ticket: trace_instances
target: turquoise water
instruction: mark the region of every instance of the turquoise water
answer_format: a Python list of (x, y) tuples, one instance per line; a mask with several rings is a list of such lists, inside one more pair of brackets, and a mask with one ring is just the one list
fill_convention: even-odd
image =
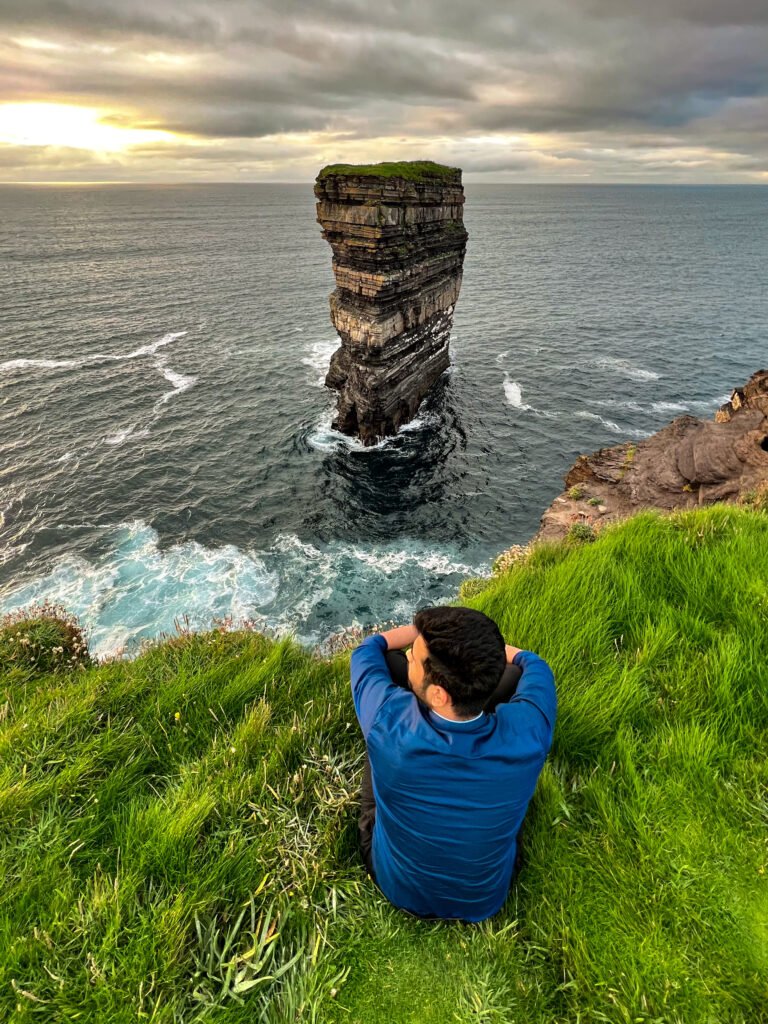
[(333, 286), (329, 249), (319, 235), (311, 186), (0, 187), (0, 299), (5, 312), (0, 350), (0, 610), (46, 597), (63, 602), (82, 617), (100, 654), (170, 630), (183, 615), (200, 628), (216, 617), (247, 618), (315, 644), (342, 626), (408, 619), (416, 607), (450, 598), (464, 577), (488, 572), (495, 553), (530, 536), (577, 454), (651, 433), (682, 412), (710, 416), (733, 387), (766, 363), (768, 307), (763, 271), (768, 257), (768, 189), (731, 187), (467, 186), (466, 222), (470, 239), (452, 339), (453, 363), (407, 430), (373, 449), (363, 449), (329, 429), (334, 397), (321, 383), (336, 339), (328, 317), (328, 294)]

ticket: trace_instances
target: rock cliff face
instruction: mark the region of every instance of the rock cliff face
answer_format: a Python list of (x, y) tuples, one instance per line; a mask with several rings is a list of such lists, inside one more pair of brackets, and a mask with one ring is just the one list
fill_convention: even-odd
[(454, 308), (460, 289), (467, 234), (462, 222), (464, 197), (460, 170), (426, 162), (376, 165), (365, 167), (334, 165), (322, 169), (316, 181), (317, 218), (332, 249), (336, 290), (330, 295), (331, 319), (342, 342), (332, 358), (325, 385), (340, 392), (334, 429), (359, 437), (366, 446), (393, 432), (413, 418), (423, 398), (449, 364), (448, 346)]
[(645, 508), (668, 510), (691, 507), (736, 499), (768, 485), (768, 369), (754, 374), (745, 386), (734, 391), (729, 402), (716, 413), (714, 421), (704, 421), (685, 415), (673, 421), (657, 433), (638, 443), (626, 443), (580, 457), (565, 478), (567, 490), (557, 498), (543, 516), (537, 538), (546, 540), (562, 538), (576, 522), (599, 527), (604, 522), (622, 518)]

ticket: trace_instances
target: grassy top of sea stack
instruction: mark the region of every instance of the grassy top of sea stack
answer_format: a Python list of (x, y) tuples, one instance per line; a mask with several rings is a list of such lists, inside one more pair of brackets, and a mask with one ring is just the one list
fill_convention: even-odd
[(411, 182), (449, 181), (454, 180), (461, 174), (461, 169), (440, 164), (430, 161), (404, 161), (402, 162), (384, 162), (376, 164), (333, 164), (325, 166), (318, 174), (318, 181), (335, 176), (345, 176), (368, 177), (383, 179), (399, 178)]
[(526, 819), (524, 869), (499, 915), (476, 927), (419, 921), (394, 910), (366, 877), (356, 849), (356, 820), (364, 747), (351, 703), (348, 653), (320, 657), (294, 643), (247, 632), (183, 634), (151, 647), (135, 660), (92, 664), (63, 657), (48, 614), (0, 620), (0, 877), (0, 1019), (16, 1024), (76, 1020), (93, 1024), (133, 1024), (140, 1016), (157, 1024), (279, 1024), (315, 1021), (325, 1024), (486, 1024), (571, 1022), (759, 1023), (768, 1005), (768, 861), (764, 820), (768, 779), (768, 511), (718, 506), (666, 516), (645, 513), (590, 537), (581, 529), (563, 543), (537, 545), (518, 559), (501, 559), (495, 576), (466, 585), (460, 600), (493, 616), (509, 641), (541, 652), (556, 671), (560, 707), (554, 744)]

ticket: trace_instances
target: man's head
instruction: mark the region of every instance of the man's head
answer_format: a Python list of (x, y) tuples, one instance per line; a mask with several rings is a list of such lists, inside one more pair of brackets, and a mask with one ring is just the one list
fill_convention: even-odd
[(409, 655), (408, 676), (411, 689), (420, 701), (439, 713), (452, 712), (457, 716), (467, 718), (479, 714), (498, 684), (506, 664), (505, 643), (496, 623), (483, 613), (464, 607), (440, 606), (421, 610), (413, 618), (418, 634)]

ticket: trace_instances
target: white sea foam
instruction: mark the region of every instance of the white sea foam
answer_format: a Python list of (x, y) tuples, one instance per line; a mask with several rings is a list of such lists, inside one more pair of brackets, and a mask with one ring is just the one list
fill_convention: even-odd
[(731, 398), (731, 392), (718, 396), (708, 400), (697, 400), (690, 403), (692, 409), (704, 413), (712, 413), (724, 404), (728, 403)]
[(21, 369), (53, 369), (64, 368), (69, 369), (91, 364), (126, 361), (154, 354), (162, 348), (170, 344), (187, 333), (186, 331), (168, 333), (154, 342), (127, 353), (111, 354), (97, 353), (74, 360), (18, 359), (0, 363), (0, 372), (8, 372)]
[(558, 418), (559, 413), (551, 410), (542, 410), (523, 402), (522, 395), (522, 388), (518, 382), (510, 380), (509, 374), (505, 371), (505, 379), (503, 383), (503, 387), (506, 399), (509, 405), (516, 409), (526, 412), (531, 412), (538, 416), (549, 419), (553, 419)]
[(127, 354), (107, 358), (119, 360), (127, 360), (155, 354), (161, 349), (172, 343), (179, 338), (186, 335), (186, 331), (172, 332), (165, 335), (158, 340), (154, 342), (141, 347)]
[(170, 399), (192, 387), (197, 381), (197, 377), (186, 376), (175, 371), (163, 365), (157, 365), (157, 368), (162, 374), (168, 382), (172, 384), (173, 390), (164, 394), (158, 401), (158, 406), (167, 403)]
[[(266, 551), (243, 550), (231, 544), (212, 549), (192, 540), (161, 550), (158, 534), (144, 522), (138, 520), (116, 529), (103, 556), (92, 562), (76, 555), (62, 558), (50, 572), (3, 595), (4, 612), (46, 599), (60, 602), (77, 614), (89, 631), (92, 651), (101, 656), (165, 632), (174, 632), (174, 622), (188, 616), (191, 628), (209, 628), (214, 618), (251, 619), (278, 632), (292, 632), (304, 642), (313, 643), (322, 639), (319, 627), (306, 622), (320, 605), (346, 595), (350, 609), (339, 608), (340, 626), (354, 618), (355, 609), (396, 575), (402, 573), (411, 610), (433, 592), (435, 576), (451, 584), (468, 575), (489, 575), (489, 566), (471, 566), (446, 550), (411, 541), (365, 547), (334, 540), (326, 545), (304, 541), (292, 534), (279, 534)], [(64, 523), (62, 529), (90, 525)], [(327, 635), (337, 627), (333, 623), (322, 635)]]
[(10, 609), (48, 598), (62, 603), (80, 617), (89, 630), (92, 650), (98, 655), (111, 653), (128, 643), (174, 629), (174, 620), (188, 614), (191, 622), (199, 627), (209, 626), (214, 617), (246, 617), (254, 606), (271, 603), (277, 595), (276, 579), (260, 558), (230, 545), (215, 550), (190, 541), (161, 551), (157, 532), (138, 520), (116, 530), (112, 547), (95, 563), (76, 556), (65, 557), (48, 574), (17, 589), (3, 602)]
[(490, 574), (488, 570), (481, 567), (474, 567), (464, 563), (455, 561), (446, 553), (437, 551), (429, 551), (397, 550), (385, 552), (378, 548), (368, 549), (352, 546), (349, 550), (350, 555), (367, 567), (384, 576), (390, 576), (394, 573), (402, 571), (405, 566), (418, 564), (419, 568), (424, 569), (441, 576), (457, 574), (468, 575)]
[(328, 452), (347, 450), (362, 454), (380, 451), (390, 446), (400, 436), (416, 432), (426, 427), (435, 425), (440, 419), (435, 412), (418, 414), (414, 419), (400, 427), (396, 435), (384, 437), (374, 444), (366, 446), (356, 437), (352, 437), (335, 430), (331, 426), (334, 413), (333, 407), (329, 407), (323, 415), (307, 438), (308, 443), (317, 450)]
[(612, 420), (607, 419), (595, 413), (585, 410), (574, 413), (576, 417), (599, 423), (612, 433), (622, 435), (626, 437), (643, 438), (649, 436), (649, 432), (647, 431), (632, 429), (621, 425)]
[(587, 411), (578, 411), (575, 415), (580, 418), (600, 423), (609, 430), (614, 433), (621, 434), (625, 432), (623, 428), (617, 423), (603, 417), (598, 414)]
[(627, 360), (614, 357), (601, 357), (594, 361), (593, 365), (601, 368), (610, 370), (620, 375), (635, 381), (651, 381), (660, 379), (660, 374), (654, 371), (635, 366)]
[(347, 449), (362, 453), (370, 452), (384, 447), (392, 440), (389, 438), (384, 439), (375, 445), (367, 447), (356, 437), (351, 437), (333, 429), (332, 424), (334, 412), (330, 406), (324, 413), (307, 438), (308, 443), (318, 451), (331, 452)]
[(311, 368), (318, 375), (313, 377), (313, 385), (320, 387), (325, 387), (325, 379), (333, 352), (342, 344), (339, 337), (329, 340), (324, 340), (313, 343), (300, 361)]
[(21, 358), (0, 363), (0, 372), (31, 368), (47, 369), (62, 368), (71, 368), (79, 365), (78, 360), (50, 360)]
[(503, 362), (505, 358), (509, 355), (509, 351), (505, 351), (495, 356), (495, 361), (499, 364)]
[(634, 401), (628, 400), (621, 400), (607, 399), (605, 400), (596, 400), (595, 404), (603, 408), (620, 409), (628, 410), (639, 413), (643, 413), (647, 412), (647, 408)]
[(522, 402), (522, 387), (516, 382), (509, 379), (509, 375), (505, 373), (505, 380), (503, 384), (504, 392), (508, 403), (515, 408), (525, 411), (533, 410), (531, 406)]
[(656, 413), (670, 414), (690, 412), (699, 413), (712, 412), (730, 399), (730, 395), (722, 395), (706, 400), (691, 400), (687, 402), (675, 401), (662, 401), (654, 402), (649, 405), (644, 405), (632, 400), (618, 400), (614, 399), (596, 400), (595, 404), (600, 407), (613, 409), (626, 410), (645, 415)]
[(152, 412), (148, 419), (141, 425), (134, 423), (104, 438), (104, 443), (111, 446), (118, 446), (130, 439), (136, 439), (148, 436), (151, 428), (162, 415), (163, 408), (170, 400), (186, 391), (196, 383), (198, 378), (182, 374), (165, 365), (159, 358), (155, 363), (155, 368), (172, 386), (172, 390), (164, 393), (155, 402), (152, 408)]
[(654, 402), (651, 407), (655, 412), (666, 413), (680, 413), (687, 412), (689, 408), (688, 404), (679, 402), (670, 402), (660, 401), (658, 402)]
[(111, 435), (104, 437), (104, 443), (111, 446), (115, 446), (120, 445), (130, 438), (148, 437), (149, 431), (148, 427), (139, 429), (137, 424), (132, 424), (127, 427), (120, 430)]

